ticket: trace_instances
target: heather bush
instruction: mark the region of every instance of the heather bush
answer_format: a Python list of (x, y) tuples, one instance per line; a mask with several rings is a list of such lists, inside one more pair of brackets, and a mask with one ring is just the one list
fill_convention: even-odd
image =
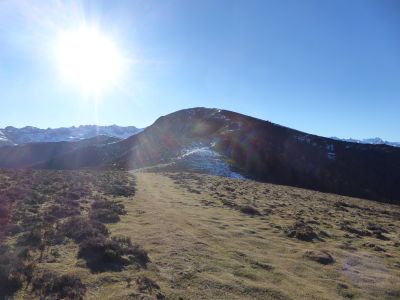
[(112, 210), (104, 209), (95, 209), (90, 212), (90, 218), (91, 220), (95, 220), (104, 223), (116, 223), (120, 221), (120, 219), (119, 214)]
[(135, 187), (132, 185), (124, 185), (112, 184), (114, 185), (110, 185), (105, 188), (104, 187), (104, 192), (106, 195), (119, 196), (127, 197), (132, 196), (135, 194)]
[(11, 235), (15, 235), (20, 233), (23, 232), (23, 227), (20, 225), (18, 224), (14, 224), (9, 226), (9, 232)]
[(98, 199), (92, 203), (92, 209), (105, 209), (114, 211), (116, 213), (121, 215), (126, 214), (126, 211), (123, 204), (119, 202), (114, 200)]
[(32, 291), (38, 296), (42, 299), (83, 299), (86, 292), (86, 287), (79, 278), (74, 275), (64, 275), (60, 276), (53, 272), (45, 270), (35, 275), (32, 281)]
[(16, 251), (12, 251), (9, 247), (3, 246), (0, 249), (0, 299), (4, 299), (2, 297), (11, 296), (22, 286), (23, 281), (30, 281), (32, 277), (34, 266), (32, 262), (27, 262), (26, 259), (29, 258), (29, 251), (25, 248), (17, 249)]
[(142, 249), (135, 245), (133, 245), (130, 239), (125, 237), (115, 237), (111, 239), (107, 239), (104, 237), (99, 236), (97, 237), (89, 238), (81, 243), (78, 255), (81, 258), (85, 259), (89, 268), (94, 272), (100, 272), (109, 270), (112, 271), (120, 271), (125, 265), (134, 264), (145, 267), (150, 260), (146, 252)]
[(64, 223), (60, 226), (59, 233), (67, 237), (72, 239), (79, 244), (83, 240), (95, 237), (102, 236), (100, 237), (108, 236), (109, 232), (105, 225), (97, 221), (88, 219), (80, 216), (75, 216), (70, 218)]
[(8, 263), (4, 263), (0, 262), (0, 299), (4, 299), (1, 297), (9, 296), (13, 295), (22, 285), (22, 279), (19, 275), (14, 272), (12, 266)]
[(31, 231), (27, 231), (23, 233), (18, 237), (17, 241), (17, 245), (21, 246), (25, 246), (38, 247), (42, 244), (42, 235), (40, 230), (35, 230)]
[(116, 271), (121, 270), (124, 266), (133, 264), (144, 267), (150, 261), (146, 251), (133, 244), (129, 238), (123, 237), (109, 238), (109, 232), (104, 223), (119, 222), (120, 215), (127, 214), (124, 205), (115, 197), (132, 196), (135, 192), (135, 183), (132, 177), (123, 172), (45, 171), (26, 170), (22, 171), (9, 170), (7, 174), (7, 182), (0, 182), (0, 230), (0, 243), (11, 234), (16, 238), (11, 239), (10, 248), (0, 245), (0, 300), (4, 297), (12, 297), (15, 292), (23, 286), (27, 289), (32, 288), (32, 297), (43, 299), (82, 299), (87, 289), (78, 277), (71, 275), (61, 275), (42, 269), (45, 265), (38, 268), (35, 264), (44, 260), (48, 264), (54, 255), (52, 246), (67, 242), (66, 238), (72, 239), (79, 247), (78, 256), (86, 261), (87, 267), (94, 272), (110, 270)]
[(136, 282), (138, 286), (139, 291), (144, 292), (152, 293), (153, 290), (159, 290), (160, 288), (158, 284), (155, 281), (148, 277), (144, 276), (137, 278)]
[(49, 206), (46, 212), (45, 213), (45, 218), (49, 220), (54, 220), (67, 217), (76, 215), (80, 215), (80, 211), (79, 206), (73, 205), (69, 205), (63, 204), (65, 205), (56, 204), (52, 204), (54, 205)]

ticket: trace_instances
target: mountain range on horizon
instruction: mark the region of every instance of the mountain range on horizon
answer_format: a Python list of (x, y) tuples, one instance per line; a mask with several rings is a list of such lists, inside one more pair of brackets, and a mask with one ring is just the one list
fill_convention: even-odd
[(72, 141), (31, 143), (14, 146), (4, 146), (0, 148), (0, 167), (7, 168), (68, 169), (80, 169), (84, 168), (130, 170), (145, 169), (170, 170), (178, 171), (186, 170), (237, 178), (250, 178), (262, 181), (311, 189), (345, 195), (361, 197), (386, 202), (399, 203), (400, 193), (398, 186), (400, 179), (400, 149), (383, 144), (361, 144), (317, 136), (237, 113), (225, 110), (204, 108), (193, 108), (181, 110), (159, 118), (154, 123), (143, 130), (134, 131), (133, 135), (125, 139), (106, 135)]
[(383, 144), (396, 147), (400, 147), (400, 142), (395, 142), (383, 140), (383, 139), (379, 137), (362, 139), (346, 138), (330, 137), (333, 139), (350, 142), (361, 144)]
[[(107, 136), (121, 139), (125, 139), (143, 130), (143, 128), (138, 128), (134, 126), (120, 126), (113, 124), (115, 125), (83, 125), (67, 127), (48, 128), (44, 129), (32, 126), (26, 126), (19, 128), (12, 126), (8, 126), (4, 128), (0, 128), (0, 147), (6, 145), (18, 145), (30, 143), (51, 142), (73, 141), (77, 141), (85, 139), (89, 139), (99, 135)], [(361, 139), (349, 138), (340, 138), (333, 135), (332, 139), (361, 144), (383, 144), (396, 147), (400, 147), (400, 142), (387, 141), (379, 137)]]
[(127, 138), (143, 130), (132, 126), (122, 126), (112, 125), (108, 126), (86, 125), (81, 125), (79, 126), (41, 129), (33, 126), (26, 126), (21, 128), (17, 128), (12, 126), (8, 126), (4, 128), (0, 128), (0, 146), (11, 145), (20, 145), (30, 143), (56, 142), (71, 141), (76, 141), (93, 138), (93, 137), (101, 135), (122, 139)]
[[(0, 146), (11, 145), (18, 145), (32, 143), (55, 142), (61, 142), (76, 141), (93, 138), (94, 136), (102, 135), (121, 139), (125, 139), (143, 130), (143, 128), (138, 128), (134, 126), (120, 126), (113, 124), (115, 125), (107, 125), (103, 126), (99, 125), (83, 125), (67, 127), (45, 128), (47, 129), (30, 126), (26, 126), (18, 128), (13, 126), (8, 126), (4, 128), (0, 128)], [(332, 139), (342, 141), (360, 144), (364, 144), (387, 145), (395, 147), (400, 147), (400, 142), (386, 141), (379, 137), (363, 139), (345, 138), (340, 138), (333, 135)]]

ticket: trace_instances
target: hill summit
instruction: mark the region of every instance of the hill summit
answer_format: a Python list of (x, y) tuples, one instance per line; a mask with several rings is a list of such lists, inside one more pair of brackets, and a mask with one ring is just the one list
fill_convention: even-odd
[[(123, 140), (110, 143), (86, 143), (78, 142), (74, 148), (65, 147), (60, 150), (48, 151), (48, 157), (41, 155), (40, 159), (35, 160), (33, 148), (36, 144), (13, 147), (4, 147), (0, 150), (0, 166), (57, 169), (76, 169), (83, 168), (122, 169), (129, 170), (147, 168), (192, 170), (210, 174), (247, 177), (262, 181), (300, 187), (322, 191), (377, 200), (386, 202), (399, 203), (400, 192), (397, 186), (400, 181), (400, 149), (386, 145), (360, 144), (316, 136), (241, 114), (225, 110), (204, 108), (192, 108), (178, 111), (161, 117), (141, 132)], [(40, 146), (46, 148), (57, 148), (53, 142)], [(4, 151), (8, 151), (8, 159), (1, 159), (5, 158)]]

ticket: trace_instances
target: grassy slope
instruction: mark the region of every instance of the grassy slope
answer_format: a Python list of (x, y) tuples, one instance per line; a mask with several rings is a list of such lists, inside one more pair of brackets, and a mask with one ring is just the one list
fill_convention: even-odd
[[(141, 297), (145, 299), (156, 299), (157, 289), (140, 293), (137, 279), (146, 276), (158, 283), (163, 294), (169, 299), (269, 299), (338, 299), (342, 298), (369, 299), (398, 299), (400, 295), (400, 208), (364, 200), (275, 185), (195, 174), (135, 173), (137, 191), (133, 197), (120, 197), (128, 214), (121, 216), (121, 222), (107, 225), (112, 236), (124, 234), (148, 251), (151, 261), (146, 269), (129, 266), (121, 272), (91, 273), (77, 257), (78, 246), (72, 242), (55, 246), (61, 255), (53, 262), (41, 262), (38, 266), (64, 274), (78, 274), (87, 287), (86, 299), (133, 299)], [(321, 239), (309, 242), (287, 237), (285, 230), (297, 220), (310, 225)], [(343, 229), (344, 224), (351, 228), (372, 232), (366, 229), (371, 221), (388, 231), (384, 235), (388, 240), (379, 239), (372, 235), (358, 236)], [(304, 252), (311, 249), (327, 250), (336, 261), (328, 266), (303, 258)], [(252, 205), (261, 215), (251, 216), (239, 210), (246, 205)], [(23, 289), (16, 295), (17, 299), (29, 299), (29, 290)], [(330, 236), (322, 236), (321, 230)]]
[[(117, 237), (105, 233), (100, 236), (100, 232), (84, 231), (95, 224), (99, 224), (98, 220), (104, 223), (110, 223), (103, 217), (99, 218), (97, 214), (100, 210), (92, 205), (96, 203), (116, 204), (119, 209), (120, 200), (133, 201), (135, 183), (132, 175), (125, 172), (48, 171), (15, 171), (9, 170), (0, 172), (1, 185), (0, 192), (2, 213), (0, 220), (5, 221), (6, 225), (2, 227), (0, 233), (8, 233), (7, 239), (1, 241), (0, 271), (7, 271), (7, 266), (11, 265), (11, 271), (7, 278), (20, 278), (21, 286), (14, 295), (16, 299), (32, 299), (39, 298), (42, 293), (45, 300), (59, 298), (55, 293), (60, 293), (61, 287), (46, 292), (43, 284), (39, 284), (39, 289), (35, 288), (35, 280), (39, 279), (44, 272), (51, 272), (51, 276), (45, 280), (46, 284), (67, 274), (70, 279), (79, 278), (83, 283), (87, 292), (84, 298), (109, 298), (102, 290), (106, 290), (109, 282), (119, 282), (124, 288), (125, 276), (126, 272), (140, 274), (141, 264), (138, 260), (139, 249), (127, 248), (118, 254), (113, 252), (108, 248), (108, 256), (113, 255), (112, 260), (99, 257), (97, 266), (108, 270), (113, 269), (118, 270), (121, 266), (125, 268), (125, 273), (117, 272), (91, 272), (86, 260), (88, 256), (79, 257), (78, 253), (84, 243), (98, 235), (96, 242), (99, 247), (103, 242), (111, 245), (112, 238)], [(62, 228), (72, 228), (64, 225), (74, 217), (85, 222), (73, 229), (75, 234), (79, 232), (85, 235), (84, 239), (79, 242), (73, 238), (67, 238), (68, 232)], [(137, 289), (136, 294), (133, 290), (129, 293), (145, 296), (153, 294), (149, 291)], [(27, 275), (28, 266), (33, 266), (32, 279), (28, 279)], [(55, 215), (53, 208), (61, 206), (62, 215)], [(111, 210), (105, 210), (113, 217), (112, 222), (118, 222), (119, 216), (111, 214)], [(35, 237), (21, 239), (31, 232), (36, 233)], [(100, 250), (91, 251), (91, 259), (101, 252)], [(0, 299), (4, 299), (4, 290), (0, 290)], [(115, 240), (112, 245), (116, 247), (122, 244)], [(64, 279), (63, 287), (70, 284)], [(14, 253), (27, 253), (23, 257)], [(16, 262), (9, 263), (7, 258), (11, 259)], [(3, 272), (0, 281), (5, 278)], [(68, 216), (72, 211), (75, 216)], [(77, 290), (75, 285), (71, 290)], [(82, 298), (77, 295), (76, 299)]]
[[(202, 175), (179, 174), (174, 180), (161, 174), (144, 173), (137, 175), (138, 190), (134, 201), (125, 204), (129, 213), (118, 223), (111, 226), (112, 232), (129, 236), (147, 250), (154, 262), (148, 273), (160, 284), (163, 293), (172, 298), (213, 299), (283, 299), (292, 298), (315, 299), (336, 299), (343, 297), (382, 299), (394, 299), (400, 296), (400, 260), (399, 245), (395, 246), (400, 238), (399, 207), (381, 204), (368, 201), (288, 187)], [(286, 237), (284, 229), (297, 219), (313, 220), (315, 230), (323, 230), (331, 236), (324, 241), (306, 242)], [(356, 228), (365, 227), (370, 220), (388, 229), (388, 242), (370, 236), (357, 238), (352, 234), (340, 229), (341, 224), (346, 220)], [(330, 251), (336, 262), (330, 265), (323, 265), (303, 258), (304, 252), (310, 249), (320, 249)], [(225, 199), (240, 204), (250, 204), (258, 209), (262, 215), (252, 217), (221, 203)], [(352, 207), (334, 206), (338, 202), (356, 206)], [(385, 250), (377, 251), (370, 247), (371, 243)], [(116, 288), (114, 293), (122, 293)]]

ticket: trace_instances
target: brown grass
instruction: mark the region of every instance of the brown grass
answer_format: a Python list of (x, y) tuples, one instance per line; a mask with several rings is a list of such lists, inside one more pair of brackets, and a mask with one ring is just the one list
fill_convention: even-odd
[[(282, 186), (196, 174), (164, 174), (145, 173), (137, 175), (138, 190), (134, 201), (125, 204), (128, 214), (122, 217), (121, 222), (110, 226), (113, 233), (121, 233), (130, 237), (144, 247), (149, 253), (153, 262), (148, 272), (158, 283), (168, 298), (201, 299), (334, 299), (340, 298), (395, 299), (399, 292), (400, 270), (399, 266), (400, 254), (395, 244), (400, 238), (399, 207), (374, 202)], [(296, 222), (302, 222), (312, 227), (321, 239), (313, 242), (307, 242), (288, 237), (284, 230)], [(370, 221), (388, 229), (386, 242), (371, 235), (358, 237), (340, 229), (343, 222), (366, 231)], [(323, 265), (304, 257), (304, 253), (309, 250), (327, 251), (335, 260), (334, 264)], [(260, 216), (243, 214), (240, 209), (244, 206), (251, 206), (262, 212)], [(371, 243), (383, 248), (385, 252), (379, 252), (364, 244)], [(234, 205), (225, 205), (231, 201)]]
[[(400, 299), (400, 207), (386, 204), (283, 186), (197, 174), (181, 173), (136, 173), (137, 190), (135, 196), (115, 198), (124, 204), (127, 214), (120, 216), (120, 223), (107, 224), (112, 236), (121, 235), (129, 237), (148, 252), (151, 260), (146, 269), (128, 265), (120, 272), (90, 273), (82, 260), (77, 259), (78, 246), (72, 242), (52, 247), (60, 254), (51, 261), (43, 262), (38, 266), (63, 274), (74, 274), (80, 277), (87, 287), (86, 299), (161, 299), (161, 293), (168, 299), (380, 299)], [(303, 241), (287, 233), (294, 228), (302, 230), (308, 225), (319, 238), (311, 241)], [(329, 253), (335, 262), (324, 265), (309, 258), (309, 251), (316, 253)], [(22, 290), (16, 295), (16, 299), (30, 299), (28, 291)], [(242, 211), (246, 207), (258, 212), (249, 214)]]

